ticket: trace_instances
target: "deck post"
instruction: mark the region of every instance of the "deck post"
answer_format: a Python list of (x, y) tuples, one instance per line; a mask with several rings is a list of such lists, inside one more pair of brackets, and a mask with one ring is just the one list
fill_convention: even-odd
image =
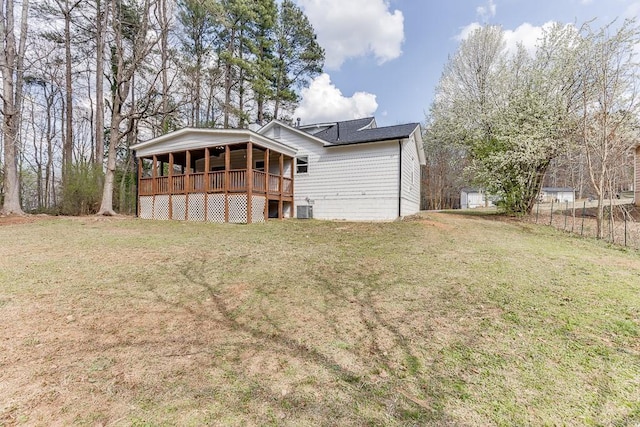
[[(190, 151), (186, 149), (185, 158), (185, 165), (183, 168), (184, 181), (185, 201), (185, 219), (188, 220), (189, 216), (188, 217), (189, 212), (188, 211), (189, 201), (190, 179), (190, 164), (191, 160)], [(205, 221), (206, 219), (206, 210), (205, 212)]]
[(206, 147), (205, 150), (204, 168), (205, 188), (205, 193), (208, 193), (210, 190), (209, 185), (209, 181), (210, 159), (210, 152), (209, 147)]
[(231, 151), (229, 145), (225, 145), (225, 164), (224, 187), (224, 192), (225, 210), (224, 219), (227, 224), (229, 221), (229, 181), (230, 159), (230, 155)]
[(154, 198), (154, 203), (155, 201), (155, 197), (157, 193), (157, 156), (153, 154), (152, 163), (152, 190)]
[(209, 173), (210, 167), (210, 152), (209, 147), (205, 147), (205, 163), (204, 167), (205, 171), (204, 176), (205, 181), (204, 190), (204, 214), (205, 222), (207, 221), (208, 209), (208, 195), (210, 190), (211, 192), (210, 185)]
[(168, 209), (169, 211), (168, 215), (170, 220), (173, 219), (172, 210), (172, 202), (174, 190), (173, 181), (173, 165), (174, 159), (172, 151), (169, 155), (169, 160), (168, 181), (169, 205)]
[(143, 173), (143, 169), (142, 164), (144, 160), (143, 158), (139, 158), (138, 161), (138, 165), (137, 190), (138, 188), (137, 195), (137, 199), (139, 200), (136, 200), (137, 206), (136, 213), (138, 218), (140, 218), (140, 199), (139, 201), (140, 195), (141, 181)]
[(295, 216), (295, 204), (294, 206), (295, 201), (294, 192), (295, 192), (294, 183), (295, 158), (291, 157), (291, 167), (290, 171), (291, 185), (291, 205), (290, 218), (294, 218)]
[(278, 218), (283, 220), (283, 186), (284, 180), (283, 182), (284, 170), (284, 154), (280, 153), (279, 156), (279, 176), (278, 207)]
[(265, 152), (264, 162), (265, 182), (265, 202), (264, 217), (266, 222), (269, 218), (269, 197), (270, 187), (269, 189), (270, 182), (269, 165), (270, 149), (267, 148)]
[(247, 224), (252, 224), (252, 207), (253, 185), (253, 145), (250, 140), (247, 144), (246, 166), (247, 172), (246, 180), (247, 202)]

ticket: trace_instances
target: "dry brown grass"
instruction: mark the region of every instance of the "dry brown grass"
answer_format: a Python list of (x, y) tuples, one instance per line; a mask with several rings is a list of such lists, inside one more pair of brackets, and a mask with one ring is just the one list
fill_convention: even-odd
[(0, 226), (0, 425), (345, 425), (630, 424), (640, 422), (640, 261), (637, 253), (613, 250), (598, 243), (571, 238), (534, 225), (506, 223), (440, 214), (410, 222), (375, 224), (288, 221), (246, 226), (151, 222), (123, 219), (54, 219)]

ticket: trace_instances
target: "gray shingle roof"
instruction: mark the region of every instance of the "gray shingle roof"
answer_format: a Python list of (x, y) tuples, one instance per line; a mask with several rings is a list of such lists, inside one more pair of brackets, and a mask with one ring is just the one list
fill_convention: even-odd
[(368, 117), (368, 118), (339, 122), (333, 124), (326, 129), (313, 135), (334, 145), (345, 145), (408, 138), (419, 125), (418, 123), (411, 123), (399, 125), (383, 127), (375, 127), (374, 117)]

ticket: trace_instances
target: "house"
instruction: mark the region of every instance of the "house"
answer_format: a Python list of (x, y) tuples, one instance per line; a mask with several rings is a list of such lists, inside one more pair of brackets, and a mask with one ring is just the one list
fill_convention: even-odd
[(552, 201), (556, 203), (573, 203), (575, 200), (575, 191), (573, 188), (553, 187), (543, 187), (541, 189), (540, 196), (539, 200), (544, 203), (551, 203)]
[(247, 129), (184, 129), (146, 141), (131, 147), (138, 159), (138, 213), (141, 218), (250, 223), (263, 221), (269, 218), (308, 217), (323, 219), (368, 220), (391, 220), (418, 212), (420, 199), (420, 165), (425, 164), (420, 127), (418, 123), (378, 128), (373, 117), (355, 120), (294, 127), (280, 121), (273, 121), (255, 132)]
[(312, 209), (314, 218), (348, 220), (390, 220), (418, 213), (420, 206), (420, 165), (426, 164), (420, 125), (415, 123), (384, 127), (378, 127), (373, 117), (354, 120), (292, 127), (276, 120), (268, 124), (258, 132), (297, 150), (294, 200), (296, 206), (304, 211)]
[(471, 209), (483, 207), (491, 207), (496, 206), (494, 202), (495, 198), (491, 195), (487, 194), (485, 190), (480, 188), (471, 188), (465, 187), (461, 189), (460, 201), (460, 205), (461, 209)]

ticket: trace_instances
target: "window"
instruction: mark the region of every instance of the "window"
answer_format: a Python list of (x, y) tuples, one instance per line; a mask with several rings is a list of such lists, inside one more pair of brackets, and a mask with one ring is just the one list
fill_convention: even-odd
[(296, 173), (300, 174), (304, 173), (308, 173), (308, 156), (301, 156), (296, 158)]
[(255, 161), (254, 169), (260, 171), (265, 171), (265, 162), (263, 161)]

